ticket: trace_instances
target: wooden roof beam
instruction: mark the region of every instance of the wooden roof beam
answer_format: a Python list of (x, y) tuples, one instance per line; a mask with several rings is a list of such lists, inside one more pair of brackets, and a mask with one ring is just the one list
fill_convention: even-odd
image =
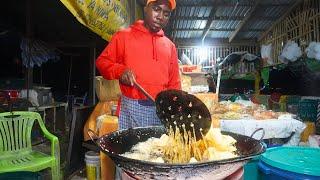
[(210, 14), (207, 21), (206, 25), (201, 36), (202, 43), (203, 41), (204, 43), (204, 40), (211, 28), (212, 24), (215, 19), (215, 16), (217, 9), (216, 7), (213, 7), (211, 10)]
[(253, 13), (257, 8), (259, 4), (260, 0), (256, 0), (254, 5), (250, 10), (243, 20), (241, 22), (236, 29), (231, 35), (229, 38), (229, 42), (232, 42), (238, 33), (241, 29), (247, 22), (251, 17)]
[(262, 34), (258, 39), (258, 41), (261, 41), (264, 37), (268, 35), (268, 34), (277, 24), (283, 20), (290, 14), (293, 9), (303, 2), (303, 0), (296, 0), (295, 3), (290, 6), (284, 14), (273, 23), (270, 27), (271, 28), (269, 28), (263, 33)]

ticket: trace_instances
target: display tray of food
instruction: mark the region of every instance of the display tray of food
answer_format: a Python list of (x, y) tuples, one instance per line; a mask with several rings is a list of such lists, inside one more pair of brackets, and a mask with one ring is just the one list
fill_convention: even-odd
[(126, 130), (120, 130), (113, 133), (102, 136), (95, 141), (102, 151), (108, 155), (113, 160), (117, 166), (121, 167), (128, 174), (139, 179), (145, 178), (150, 179), (172, 179), (194, 177), (208, 177), (207, 175), (231, 174), (240, 167), (248, 160), (264, 152), (265, 148), (261, 142), (250, 137), (228, 132), (222, 132), (217, 128), (210, 128), (209, 132), (202, 139), (197, 141), (191, 138), (186, 142), (182, 136), (189, 136), (184, 133), (177, 133), (178, 127), (175, 132), (172, 129), (168, 132), (166, 128), (160, 127), (150, 127), (134, 128)]
[(288, 118), (295, 118), (296, 116), (287, 112), (275, 112), (271, 110), (267, 110), (265, 106), (259, 104), (255, 104), (250, 101), (243, 100), (234, 102), (228, 101), (222, 101), (218, 103), (211, 105), (213, 106), (209, 109), (214, 119), (229, 120), (272, 120)]
[[(286, 112), (276, 112), (271, 110), (267, 110), (264, 105), (254, 103), (248, 100), (236, 100), (235, 102), (229, 101), (220, 101), (219, 103), (213, 93), (201, 93), (199, 94), (195, 94), (206, 106), (210, 112), (212, 121), (215, 127), (220, 127), (222, 131), (231, 132), (244, 135), (249, 136), (258, 128), (263, 128), (265, 131), (264, 139), (287, 139), (285, 142), (286, 145), (298, 145), (300, 140), (300, 136), (304, 129), (305, 129), (306, 125), (297, 118), (297, 115)], [(261, 136), (257, 136), (258, 138)]]
[(228, 101), (222, 101), (218, 103), (213, 104), (209, 109), (212, 116), (212, 120), (218, 121), (218, 123), (222, 131), (226, 131), (244, 135), (249, 136), (258, 128), (263, 128), (265, 131), (264, 139), (275, 139), (288, 138), (285, 144), (288, 145), (293, 145), (295, 146), (299, 144), (301, 134), (306, 127), (304, 123), (299, 120), (296, 115), (286, 112), (275, 112), (271, 110), (267, 110), (264, 105), (256, 104), (250, 101), (244, 100), (234, 102)]

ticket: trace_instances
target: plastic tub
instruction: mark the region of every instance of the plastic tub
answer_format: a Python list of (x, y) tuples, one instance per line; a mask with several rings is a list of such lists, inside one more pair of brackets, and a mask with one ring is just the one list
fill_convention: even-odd
[(99, 153), (93, 152), (94, 151), (89, 151), (85, 154), (86, 170), (87, 176), (87, 180), (100, 180), (101, 177), (100, 172), (100, 157)]
[(260, 177), (263, 179), (273, 179), (277, 180), (288, 179), (308, 179), (312, 180), (315, 179), (320, 179), (320, 149), (318, 148), (291, 147), (279, 147), (273, 148), (268, 149), (266, 153), (265, 153), (260, 156), (260, 160), (258, 164), (258, 168), (260, 173)]

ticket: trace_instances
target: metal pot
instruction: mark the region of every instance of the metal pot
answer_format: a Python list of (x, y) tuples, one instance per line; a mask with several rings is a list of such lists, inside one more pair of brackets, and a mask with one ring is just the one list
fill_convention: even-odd
[(221, 179), (231, 174), (244, 165), (250, 159), (265, 152), (265, 148), (261, 141), (252, 138), (253, 135), (250, 137), (228, 132), (222, 132), (223, 134), (231, 136), (237, 141), (236, 145), (238, 157), (236, 158), (222, 160), (184, 164), (176, 164), (156, 163), (132, 159), (124, 157), (120, 155), (130, 150), (136, 143), (145, 141), (151, 137), (159, 137), (166, 132), (166, 128), (159, 126), (153, 127), (134, 128), (125, 130), (121, 130), (102, 136), (95, 141), (93, 135), (94, 137), (93, 131), (89, 130), (89, 134), (93, 141), (99, 146), (100, 150), (107, 154), (115, 163), (115, 164), (123, 169), (128, 174), (137, 179), (192, 179), (193, 177), (197, 177), (197, 179), (208, 179), (208, 177), (216, 179)]

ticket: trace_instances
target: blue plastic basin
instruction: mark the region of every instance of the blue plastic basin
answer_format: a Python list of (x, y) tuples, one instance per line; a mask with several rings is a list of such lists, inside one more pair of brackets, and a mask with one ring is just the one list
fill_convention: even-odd
[(298, 180), (302, 179), (319, 180), (320, 178), (320, 148), (292, 147), (277, 147), (268, 149), (265, 153), (260, 156), (260, 160), (258, 164), (258, 168), (260, 172), (262, 179), (280, 180), (285, 179), (298, 179)]

